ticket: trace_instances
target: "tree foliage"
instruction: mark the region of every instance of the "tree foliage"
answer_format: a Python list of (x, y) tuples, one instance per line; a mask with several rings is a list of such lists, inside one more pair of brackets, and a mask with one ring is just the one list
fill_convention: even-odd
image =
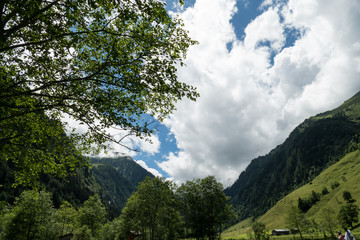
[(96, 195), (90, 196), (88, 200), (84, 202), (83, 206), (79, 208), (78, 213), (78, 221), (80, 226), (87, 226), (88, 229), (90, 229), (92, 236), (95, 236), (102, 225), (105, 221), (106, 213), (105, 208), (102, 203), (100, 198), (99, 195), (95, 194)]
[(169, 181), (157, 177), (153, 178), (146, 177), (144, 181), (140, 183), (136, 191), (128, 200), (120, 218), (123, 225), (123, 235), (125, 236), (131, 232), (140, 233), (140, 239), (160, 240), (165, 239), (178, 239), (180, 235), (179, 234), (181, 227), (181, 217), (178, 210), (177, 203), (173, 190), (174, 190), (173, 184)]
[(65, 201), (64, 201), (56, 212), (55, 217), (56, 222), (59, 224), (59, 229), (60, 235), (65, 235), (71, 233), (75, 229), (76, 223), (77, 211), (69, 202)]
[(329, 207), (328, 207), (321, 209), (320, 215), (319, 224), (323, 232), (325, 232), (329, 234), (330, 236), (335, 237), (334, 233), (336, 232), (336, 228), (338, 227), (339, 223), (338, 223), (335, 210)]
[(1, 205), (0, 218), (0, 239), (56, 239), (67, 234), (73, 233), (74, 239), (102, 239), (107, 240), (126, 239), (131, 235), (137, 236), (137, 239), (164, 240), (178, 239), (191, 236), (200, 239), (208, 238), (213, 240), (219, 238), (224, 226), (235, 218), (233, 210), (222, 190), (222, 185), (216, 181), (214, 177), (210, 177), (189, 181), (178, 188), (175, 184), (170, 181), (158, 177), (152, 178), (146, 177), (146, 179), (138, 185), (137, 191), (133, 193), (127, 202), (121, 216), (106, 222), (106, 213), (105, 208), (98, 194), (89, 197), (80, 207), (76, 208), (70, 203), (66, 201), (62, 202), (59, 208), (55, 209), (51, 200), (51, 194), (43, 191), (25, 190), (13, 205)]
[(359, 208), (356, 204), (352, 203), (347, 203), (343, 205), (340, 208), (338, 215), (338, 219), (340, 223), (343, 227), (352, 227), (355, 222), (356, 224), (359, 220)]
[[(121, 144), (122, 137), (117, 139), (104, 129), (116, 126), (126, 131), (123, 136), (133, 134), (142, 137), (149, 136), (152, 131), (150, 118), (144, 118), (148, 114), (161, 121), (175, 109), (175, 102), (185, 97), (194, 100), (199, 96), (194, 87), (178, 81), (176, 74), (176, 66), (182, 66), (188, 47), (196, 42), (189, 38), (180, 20), (169, 16), (165, 9), (163, 2), (154, 0), (136, 1), (117, 0), (99, 1), (46, 0), (19, 1), (3, 0), (0, 4), (0, 155), (2, 160), (12, 160), (18, 167), (17, 181), (22, 184), (31, 184), (39, 172), (57, 173), (64, 174), (81, 160), (68, 153), (88, 151), (96, 144), (104, 147), (106, 141), (113, 141)], [(73, 131), (67, 138), (63, 137), (66, 121), (60, 121), (65, 115), (87, 126), (87, 132), (78, 135)], [(61, 141), (77, 142), (76, 148), (71, 144), (66, 145), (71, 149), (61, 149)]]
[(343, 227), (352, 227), (355, 222), (356, 224), (359, 220), (359, 211), (360, 211), (359, 207), (355, 204), (356, 200), (352, 198), (352, 194), (348, 191), (344, 191), (343, 193), (343, 197), (346, 202), (345, 204), (341, 206), (338, 215), (338, 219), (340, 223)]
[(215, 177), (211, 176), (202, 179), (196, 179), (192, 181), (188, 181), (180, 186), (176, 192), (181, 204), (181, 212), (184, 217), (186, 230), (186, 234), (197, 239), (202, 239), (207, 236), (210, 239), (214, 239), (219, 236), (224, 227), (235, 219), (235, 213), (232, 207), (228, 202), (229, 198), (224, 193), (222, 184), (216, 181)]
[(300, 236), (301, 240), (303, 238), (302, 233), (302, 232), (308, 228), (309, 224), (309, 222), (305, 216), (305, 214), (296, 206), (291, 206), (288, 211), (286, 218), (286, 222), (287, 226), (291, 229), (298, 229)]
[(313, 190), (311, 196), (310, 196), (307, 198), (303, 199), (299, 197), (298, 202), (298, 206), (299, 210), (300, 210), (304, 213), (305, 213), (315, 204), (319, 201), (320, 201), (321, 195)]
[(33, 239), (40, 240), (57, 239), (61, 236), (68, 234), (73, 233), (75, 239), (93, 239), (103, 233), (100, 232), (105, 220), (105, 209), (98, 195), (94, 195), (89, 197), (78, 210), (72, 206), (69, 202), (64, 201), (58, 210), (54, 208), (51, 198), (51, 193), (42, 191), (38, 192), (34, 190), (25, 190), (15, 202), (13, 206), (9, 205), (3, 208), (0, 215), (0, 239), (24, 239), (29, 240)]
[(269, 239), (269, 235), (266, 232), (266, 226), (265, 224), (261, 222), (255, 221), (251, 226), (254, 233), (254, 239), (257, 240), (267, 240)]
[(353, 199), (351, 193), (348, 191), (344, 191), (343, 193), (343, 197), (346, 202), (349, 203), (353, 203), (357, 201)]
[(50, 239), (55, 239), (57, 233), (54, 227), (54, 217), (55, 211), (53, 207), (50, 194), (45, 192), (28, 191), (24, 191), (15, 202), (13, 208), (3, 209), (1, 216), (1, 222), (3, 233), (3, 239), (23, 239), (30, 240), (41, 239), (45, 240)]

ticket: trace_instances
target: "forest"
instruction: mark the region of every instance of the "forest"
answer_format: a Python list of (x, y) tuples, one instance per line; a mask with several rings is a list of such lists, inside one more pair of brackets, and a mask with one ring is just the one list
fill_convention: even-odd
[(223, 229), (233, 224), (236, 219), (234, 210), (223, 192), (222, 184), (216, 181), (214, 177), (210, 176), (203, 179), (196, 179), (177, 186), (172, 182), (158, 177), (154, 178), (146, 177), (144, 181), (140, 183), (136, 190), (127, 201), (120, 215), (111, 220), (98, 194), (90, 196), (80, 207), (76, 208), (67, 201), (63, 201), (59, 208), (55, 208), (52, 199), (52, 194), (46, 191), (24, 190), (12, 205), (2, 202), (0, 218), (0, 239), (12, 240), (17, 239), (35, 240), (62, 239), (69, 237), (75, 240), (97, 239), (102, 240), (128, 239), (135, 236), (139, 239), (164, 240), (189, 238), (200, 239), (218, 239)]

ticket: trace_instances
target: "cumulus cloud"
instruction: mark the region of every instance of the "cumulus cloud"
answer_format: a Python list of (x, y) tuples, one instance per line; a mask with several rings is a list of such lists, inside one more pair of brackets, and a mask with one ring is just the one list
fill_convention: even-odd
[[(196, 86), (201, 96), (197, 102), (183, 101), (178, 103), (177, 110), (165, 123), (175, 136), (180, 152), (169, 154), (166, 160), (157, 164), (173, 178), (180, 181), (210, 175), (214, 175), (227, 186), (233, 182), (253, 158), (267, 153), (278, 144), (282, 143), (294, 127), (310, 116), (336, 107), (360, 90), (360, 32), (357, 25), (360, 21), (360, 3), (355, 0), (343, 2), (332, 0), (290, 0), (286, 3), (281, 1), (267, 0), (262, 5), (263, 13), (249, 23), (245, 30), (245, 36), (243, 40), (236, 39), (233, 25), (229, 22), (237, 10), (235, 0), (197, 0), (193, 7), (187, 9), (180, 15), (192, 37), (201, 43), (191, 48), (186, 61), (187, 68), (181, 68), (178, 73), (180, 80)], [(286, 45), (288, 28), (299, 32), (298, 39), (290, 45)], [(225, 46), (232, 44), (231, 52)]]
[(162, 174), (157, 171), (156, 169), (152, 168), (151, 168), (142, 160), (136, 160), (134, 161), (149, 172), (153, 174), (155, 176), (162, 177)]
[(278, 8), (274, 7), (269, 9), (259, 16), (246, 27), (245, 31), (246, 37), (244, 43), (247, 48), (254, 48), (263, 41), (271, 43), (270, 44), (271, 49), (279, 52), (285, 43), (285, 39), (284, 30), (280, 21), (280, 17), (278, 13)]

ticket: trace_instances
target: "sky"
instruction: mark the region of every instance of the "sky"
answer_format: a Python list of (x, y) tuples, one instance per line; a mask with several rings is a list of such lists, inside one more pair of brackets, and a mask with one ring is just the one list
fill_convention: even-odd
[(106, 156), (123, 154), (132, 156), (135, 161), (155, 175), (168, 178), (178, 183), (212, 175), (226, 187), (231, 185), (254, 158), (266, 154), (272, 149), (283, 142), (295, 127), (309, 117), (337, 107), (360, 90), (360, 1), (356, 0), (263, 0), (185, 0), (184, 6), (180, 7), (176, 0), (167, 0), (167, 8), (170, 14), (182, 18), (191, 38), (198, 41), (198, 45), (190, 47), (184, 66), (178, 69), (179, 80), (197, 87), (200, 97), (196, 102), (185, 100), (177, 102), (177, 110), (162, 123), (158, 123), (156, 132), (152, 137), (152, 144), (133, 138), (126, 141), (140, 152), (128, 152), (115, 146)]

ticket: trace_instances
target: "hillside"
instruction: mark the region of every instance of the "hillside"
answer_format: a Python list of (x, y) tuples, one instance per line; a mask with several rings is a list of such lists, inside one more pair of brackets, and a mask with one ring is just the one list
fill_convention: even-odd
[(106, 164), (111, 166), (117, 170), (123, 177), (127, 179), (130, 183), (136, 187), (138, 183), (144, 180), (146, 176), (153, 177), (155, 176), (149, 172), (142, 167), (134, 161), (131, 157), (127, 156), (121, 156), (123, 157), (109, 158), (100, 158), (92, 157), (91, 160), (92, 164), (96, 166), (98, 164)]
[[(306, 217), (310, 220), (315, 220), (318, 224), (322, 212), (329, 208), (333, 210), (337, 214), (341, 206), (344, 202), (342, 195), (344, 191), (349, 191), (359, 207), (360, 205), (360, 151), (357, 150), (348, 154), (339, 161), (325, 170), (318, 176), (309, 183), (292, 192), (283, 198), (274, 206), (257, 220), (266, 224), (266, 228), (269, 230), (280, 228), (281, 229), (286, 227), (286, 219), (287, 212), (290, 206), (295, 205), (297, 206), (299, 197), (305, 199), (311, 195), (313, 191), (320, 193), (326, 187), (330, 193), (321, 196), (320, 201), (313, 205), (306, 214)], [(250, 231), (252, 222), (250, 219), (246, 221), (243, 221), (230, 228), (226, 232), (222, 233), (224, 237), (234, 237), (243, 235)], [(359, 227), (353, 231), (358, 232), (360, 229)]]
[(123, 207), (125, 206), (127, 200), (134, 191), (139, 183), (144, 180), (146, 176), (155, 177), (150, 173), (139, 165), (130, 157), (124, 156), (125, 157), (109, 158), (91, 158), (92, 166), (92, 172), (96, 180), (101, 187), (101, 198), (107, 210), (109, 218), (112, 219), (119, 216)]
[(278, 146), (268, 154), (257, 158), (253, 160), (232, 186), (225, 190), (226, 194), (231, 197), (233, 205), (237, 208), (239, 214), (240, 220), (245, 219), (252, 216), (257, 217), (262, 215), (284, 196), (312, 180), (325, 169), (335, 163), (345, 155), (349, 150), (351, 143), (356, 149), (359, 138), (357, 134), (360, 133), (360, 127), (359, 123), (360, 115), (360, 92), (339, 107), (333, 110), (317, 115), (306, 120), (292, 131), (284, 143)]
[[(64, 200), (69, 201), (74, 207), (79, 207), (91, 196), (95, 194), (99, 194), (107, 210), (109, 219), (113, 219), (119, 215), (127, 200), (136, 189), (137, 184), (144, 180), (146, 176), (153, 177), (153, 175), (140, 166), (130, 157), (120, 157), (118, 158), (91, 158), (92, 168), (85, 166), (75, 169), (75, 174), (67, 176), (65, 179), (56, 177), (49, 174), (41, 174), (39, 180), (43, 188), (48, 192), (52, 193), (54, 206), (59, 207)], [(0, 200), (12, 204), (15, 200), (25, 188), (20, 186), (16, 188), (12, 187), (14, 180), (14, 167), (10, 162), (0, 161)]]
[(123, 207), (124, 207), (127, 200), (130, 196), (136, 189), (136, 187), (120, 174), (116, 169), (109, 165), (105, 164), (100, 164), (92, 168), (93, 175), (101, 187), (101, 197), (102, 201), (107, 209), (108, 214), (110, 219), (112, 219), (119, 216)]
[[(92, 195), (101, 193), (101, 187), (88, 166), (84, 166), (76, 169), (74, 173), (64, 178), (55, 177), (49, 174), (40, 174), (39, 180), (41, 187), (53, 195), (53, 202), (55, 207), (59, 207), (62, 202), (66, 200), (76, 207), (78, 207)], [(14, 179), (14, 164), (10, 161), (0, 161), (0, 201), (3, 201), (12, 204), (22, 191), (29, 188), (21, 186), (13, 187)]]

